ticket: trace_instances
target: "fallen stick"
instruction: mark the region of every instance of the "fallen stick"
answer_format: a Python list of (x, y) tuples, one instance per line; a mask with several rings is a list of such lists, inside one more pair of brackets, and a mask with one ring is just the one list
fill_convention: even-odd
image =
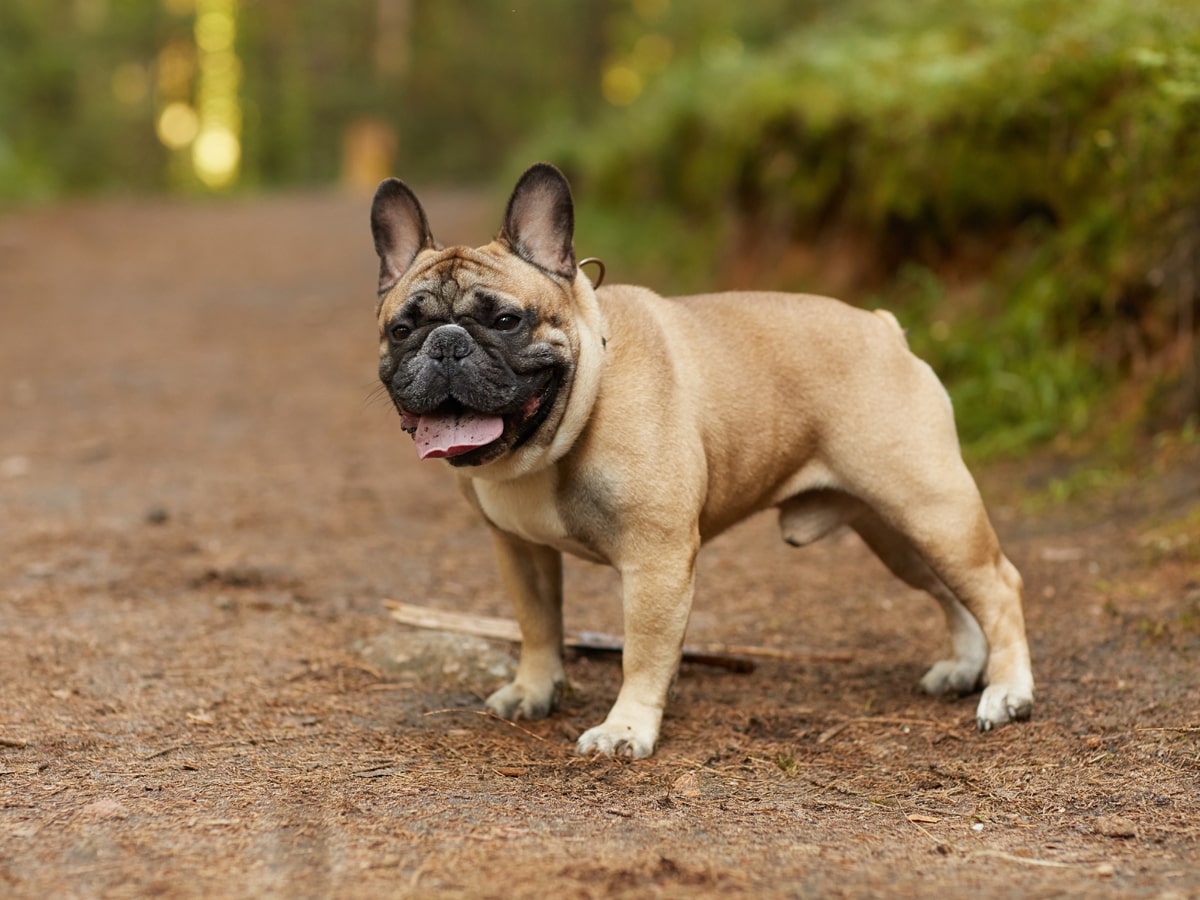
[[(394, 620), (411, 626), (466, 634), (492, 639), (519, 643), (521, 639), (518, 623), (511, 620), (428, 608), (391, 600), (384, 600), (383, 604)], [(683, 647), (683, 661), (716, 667), (739, 673), (754, 672), (755, 664), (749, 657), (789, 660), (808, 660), (846, 662), (851, 660), (851, 654), (805, 650), (785, 650), (768, 647), (745, 645), (707, 644)], [(584, 654), (607, 655), (621, 652), (624, 643), (618, 636), (584, 631), (566, 633), (563, 645)]]

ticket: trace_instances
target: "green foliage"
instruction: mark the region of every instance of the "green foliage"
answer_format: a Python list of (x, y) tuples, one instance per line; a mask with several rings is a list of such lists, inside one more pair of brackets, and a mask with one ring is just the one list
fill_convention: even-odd
[(553, 122), (569, 128), (599, 104), (598, 75), (605, 52), (607, 0), (518, 0), (502, 3), (451, 4), (435, 0), (414, 2), (410, 61), (386, 117), (396, 124), (400, 140), (399, 165), (407, 178), (438, 178), (489, 184), (515, 144), (534, 130)]
[[(609, 0), (510, 0), (504, 3), (446, 3), (439, 0), (240, 0), (236, 5), (236, 100), (240, 121), (240, 188), (328, 183), (346, 175), (347, 139), (359, 125), (372, 125), (380, 166), (394, 165), (408, 179), (491, 182), (513, 145), (547, 121), (578, 122), (599, 105), (599, 74), (608, 49)], [(190, 171), (189, 146), (168, 150), (156, 138), (156, 119), (169, 103), (200, 107), (195, 0), (4, 0), (0, 5), (0, 201), (115, 189), (200, 189)]]
[[(943, 375), (954, 397), (962, 435), (976, 452), (1001, 452), (1103, 429), (1122, 438), (1200, 421), (1200, 371), (1195, 334), (1200, 317), (1200, 6), (1190, 0), (795, 0), (539, 0), (462, 4), (430, 0), (240, 0), (235, 14), (241, 187), (327, 183), (339, 177), (362, 187), (393, 171), (420, 186), (436, 179), (497, 184), (540, 157), (563, 165), (577, 190), (580, 254), (603, 257), (612, 280), (644, 280), (669, 293), (730, 284), (837, 292), (856, 303), (893, 307), (910, 331), (910, 342)], [(0, 5), (0, 202), (109, 189), (198, 189), (189, 139), (156, 138), (156, 122), (171, 106), (203, 111), (192, 0), (8, 0)], [(1144, 385), (1139, 396), (1124, 383), (1131, 374)], [(797, 247), (817, 262), (796, 267)]]
[[(1190, 249), (1200, 237), (1200, 128), (1200, 8), (1170, 0), (1072, 2), (1068, 0), (858, 0), (784, 32), (764, 51), (700, 55), (671, 67), (633, 106), (582, 132), (547, 134), (541, 147), (570, 170), (581, 195), (595, 197), (611, 210), (639, 210), (628, 227), (665, 248), (678, 233), (659, 231), (643, 212), (655, 203), (701, 220), (732, 219), (804, 241), (833, 230), (856, 235), (884, 276), (867, 300), (898, 306), (916, 347), (945, 376), (954, 397), (964, 438), (985, 451), (1008, 450), (1094, 426), (1097, 403), (1138, 360), (1155, 355), (1196, 321), (1194, 285), (1200, 266)], [(965, 258), (976, 260), (969, 298), (938, 275)], [(721, 257), (721, 232), (713, 227), (706, 253), (713, 279)]]
[(284, 0), (264, 0), (254, 3), (242, 3), (238, 14), (239, 50), (243, 72), (241, 90), (244, 113), (244, 183), (273, 186), (331, 182), (339, 177), (344, 130), (358, 118), (376, 115), (395, 103), (400, 76), (379, 70), (376, 54), (377, 0), (308, 0), (299, 4)]
[[(113, 184), (161, 186), (164, 155), (153, 134), (150, 92), (139, 89), (137, 66), (148, 66), (167, 25), (158, 0), (125, 0), (108, 10), (106, 4), (52, 0), (6, 0), (0, 7), (0, 200), (49, 196), (65, 187), (92, 191)], [(136, 82), (122, 91), (118, 86), (122, 78)], [(122, 63), (132, 66), (122, 73)]]

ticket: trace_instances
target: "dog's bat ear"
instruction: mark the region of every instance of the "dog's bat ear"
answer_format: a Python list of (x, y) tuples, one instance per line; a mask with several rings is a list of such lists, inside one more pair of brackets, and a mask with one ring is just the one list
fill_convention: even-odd
[(401, 181), (394, 177), (383, 181), (377, 189), (371, 208), (371, 226), (375, 248), (380, 260), (378, 294), (381, 298), (396, 284), (421, 250), (436, 247), (423, 209), (413, 192)]
[(529, 168), (520, 178), (507, 205), (500, 239), (525, 260), (550, 273), (573, 280), (577, 271), (573, 242), (574, 216), (572, 195), (566, 177), (555, 167), (546, 163), (539, 163)]

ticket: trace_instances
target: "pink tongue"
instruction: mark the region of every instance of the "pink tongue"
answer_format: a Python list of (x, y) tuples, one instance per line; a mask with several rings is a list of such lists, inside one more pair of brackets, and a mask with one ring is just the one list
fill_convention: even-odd
[(428, 414), (420, 416), (414, 438), (420, 459), (453, 457), (492, 443), (503, 434), (504, 420), (498, 416), (481, 414), (473, 411), (463, 411), (458, 413)]

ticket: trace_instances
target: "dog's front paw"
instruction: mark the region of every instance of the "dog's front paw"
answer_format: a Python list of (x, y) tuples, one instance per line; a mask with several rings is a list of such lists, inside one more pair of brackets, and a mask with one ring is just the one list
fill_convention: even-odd
[(586, 731), (577, 741), (577, 751), (581, 754), (598, 753), (611, 757), (621, 755), (635, 759), (647, 758), (653, 753), (657, 734), (639, 734), (633, 726), (610, 726), (607, 722)]
[(952, 694), (963, 695), (972, 693), (979, 688), (982, 678), (983, 664), (961, 659), (947, 659), (936, 662), (919, 681), (920, 689), (930, 695)]
[(531, 719), (543, 719), (559, 706), (564, 682), (555, 680), (543, 685), (534, 686), (515, 681), (501, 688), (489, 696), (485, 702), (486, 708), (500, 717), (511, 720), (520, 718)]
[(636, 759), (647, 758), (653, 753), (658, 736), (661, 720), (661, 712), (647, 707), (630, 711), (619, 711), (615, 707), (603, 723), (586, 731), (577, 741), (577, 751), (581, 754), (598, 753), (608, 756), (622, 755)]
[(996, 726), (1012, 721), (1020, 721), (1029, 719), (1032, 713), (1033, 699), (1032, 691), (1001, 684), (987, 686), (983, 693), (977, 711), (977, 726), (980, 731), (990, 731)]

